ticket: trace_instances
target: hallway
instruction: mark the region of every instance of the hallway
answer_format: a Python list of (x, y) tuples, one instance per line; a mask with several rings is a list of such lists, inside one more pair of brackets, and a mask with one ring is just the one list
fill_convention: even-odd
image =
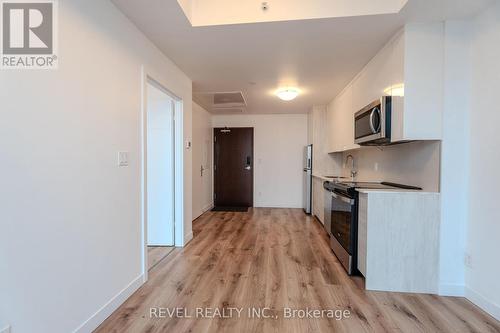
[[(367, 292), (360, 289), (360, 280), (349, 278), (328, 247), (326, 237), (318, 222), (296, 209), (252, 209), (247, 213), (237, 213), (207, 212), (193, 223), (195, 237), (185, 249), (176, 249), (150, 272), (149, 281), (100, 326), (97, 332), (333, 332), (500, 332), (500, 324), (467, 300), (458, 298), (379, 292)], [(340, 321), (325, 314), (323, 319), (284, 318), (284, 308), (300, 310), (307, 307), (316, 310), (342, 310), (336, 314), (348, 312)], [(232, 318), (195, 318), (195, 308), (226, 309), (226, 314), (233, 308), (243, 308), (239, 320), (235, 311)], [(157, 318), (159, 308), (178, 308), (187, 309), (177, 318)], [(263, 319), (249, 318), (248, 308), (268, 308), (272, 318)]]

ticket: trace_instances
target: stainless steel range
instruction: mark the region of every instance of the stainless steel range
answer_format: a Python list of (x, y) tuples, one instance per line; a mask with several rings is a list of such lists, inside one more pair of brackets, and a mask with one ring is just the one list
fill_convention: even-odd
[(330, 245), (333, 251), (350, 276), (358, 273), (357, 268), (357, 244), (358, 212), (359, 194), (357, 189), (402, 189), (421, 190), (420, 188), (392, 183), (356, 182), (324, 182), (327, 197), (325, 201), (325, 228), (330, 237)]

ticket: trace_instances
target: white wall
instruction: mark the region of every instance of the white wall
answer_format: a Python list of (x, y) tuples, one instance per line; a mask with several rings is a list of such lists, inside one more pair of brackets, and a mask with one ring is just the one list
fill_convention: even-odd
[[(358, 170), (357, 181), (385, 181), (421, 187), (426, 191), (433, 192), (439, 192), (440, 167), (440, 142), (414, 142), (405, 144), (383, 147), (364, 147), (354, 151), (350, 151), (343, 154), (343, 159), (342, 166), (345, 167), (346, 156), (350, 154), (354, 156), (356, 169)], [(343, 176), (350, 176), (351, 162), (347, 166), (343, 171)]]
[(303, 188), (303, 152), (308, 140), (307, 122), (307, 114), (285, 115), (215, 115), (212, 122), (214, 127), (254, 127), (254, 157), (255, 161), (254, 180), (254, 206), (259, 207), (277, 207), (302, 208)]
[(469, 129), (470, 139), (469, 192), (469, 202), (468, 227), (466, 250), (471, 255), (471, 267), (466, 268), (466, 284), (468, 288), (468, 297), (494, 315), (500, 320), (500, 285), (497, 280), (500, 275), (500, 266), (498, 256), (500, 252), (500, 217), (498, 188), (500, 188), (500, 156), (499, 152), (500, 140), (498, 123), (500, 122), (499, 101), (500, 73), (500, 3), (496, 2), (492, 7), (479, 16), (473, 21), (472, 40), (470, 44), (471, 60), (471, 69)]
[[(197, 104), (193, 102), (193, 179), (193, 212), (192, 216), (194, 220), (213, 206), (213, 188), (212, 163), (213, 148), (212, 117), (210, 113)], [(203, 166), (204, 169), (202, 177), (200, 167)]]
[(465, 239), (468, 205), (467, 198), (469, 146), (467, 133), (469, 101), (469, 58), (468, 53), (470, 24), (465, 21), (453, 21), (445, 23), (444, 64), (444, 94), (442, 155), (441, 160), (441, 218), (440, 241), (440, 295), (464, 295), (464, 265)]
[[(141, 228), (141, 65), (145, 64), (167, 88), (184, 100), (184, 136), (187, 141), (191, 136), (191, 103), (192, 82), (142, 35), (109, 1), (66, 0), (59, 2), (60, 34), (60, 69), (55, 71), (1, 71), (0, 76), (0, 125), (0, 166), (0, 206), (0, 323), (10, 323), (14, 333), (48, 332), (65, 333), (74, 331), (125, 288), (125, 295), (137, 288), (142, 281), (141, 245), (142, 241)], [(185, 180), (185, 234), (191, 233), (191, 151), (186, 149), (184, 158)], [(130, 151), (130, 167), (117, 168), (118, 151)], [(80, 332), (90, 332), (103, 317), (96, 316)], [(108, 306), (102, 314), (112, 309)]]
[(307, 144), (313, 144), (314, 138), (314, 112), (315, 108), (313, 105), (313, 107), (309, 112), (307, 115), (307, 125), (308, 131), (307, 140)]

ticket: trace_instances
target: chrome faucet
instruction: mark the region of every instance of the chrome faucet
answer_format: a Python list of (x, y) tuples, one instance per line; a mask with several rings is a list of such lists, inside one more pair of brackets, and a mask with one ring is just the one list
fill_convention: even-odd
[(352, 161), (352, 165), (350, 173), (350, 175), (353, 182), (358, 172), (355, 169), (355, 161), (354, 157), (350, 154), (346, 157), (345, 166), (346, 168), (347, 166), (350, 158)]

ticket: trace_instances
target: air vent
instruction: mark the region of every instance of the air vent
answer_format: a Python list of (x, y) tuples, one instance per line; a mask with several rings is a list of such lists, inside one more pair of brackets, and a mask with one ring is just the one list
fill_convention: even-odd
[(241, 113), (246, 111), (247, 104), (244, 96), (241, 91), (235, 91), (233, 92), (193, 92), (193, 100), (204, 108), (210, 112), (217, 113)]
[(233, 108), (242, 107), (246, 106), (246, 103), (243, 94), (240, 92), (224, 92), (220, 93), (214, 93), (213, 98), (213, 107), (216, 108), (224, 107)]
[(229, 114), (239, 113), (243, 113), (244, 111), (244, 109), (240, 108), (213, 108), (212, 111), (213, 113), (222, 114), (231, 113)]

